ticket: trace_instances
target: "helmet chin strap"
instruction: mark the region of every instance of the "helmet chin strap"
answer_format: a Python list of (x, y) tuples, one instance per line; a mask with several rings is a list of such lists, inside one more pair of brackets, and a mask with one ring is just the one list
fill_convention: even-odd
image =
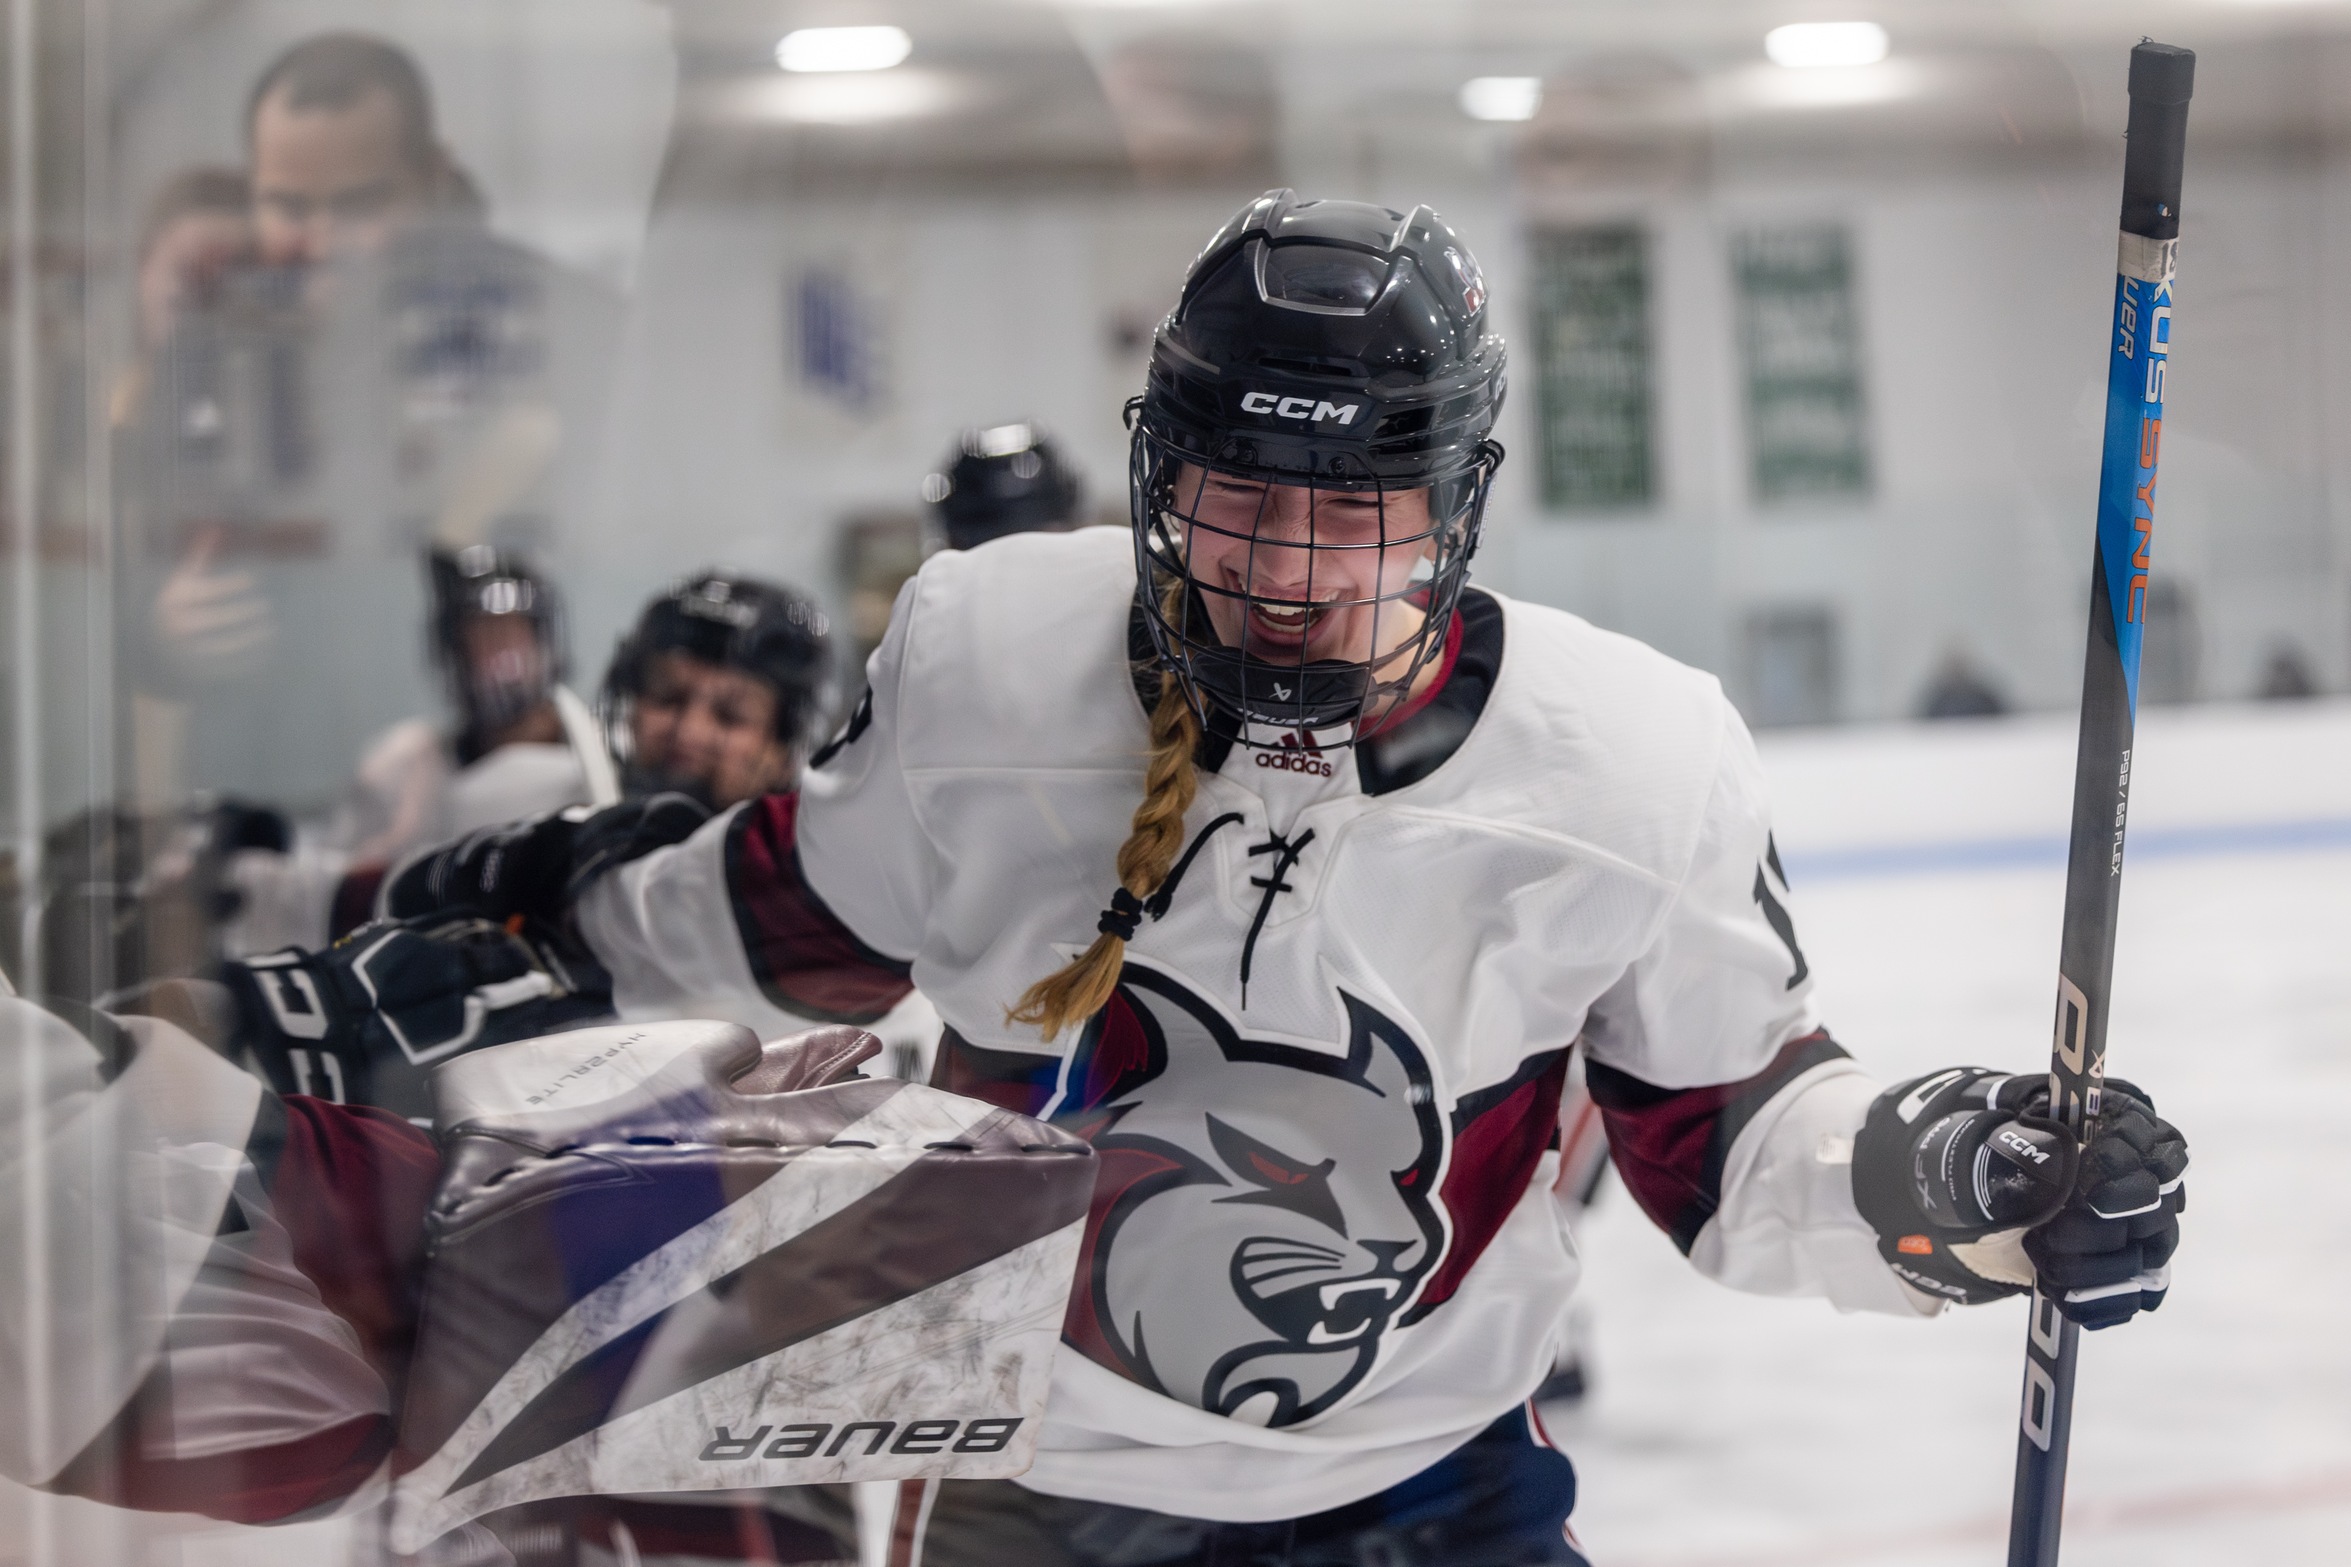
[[(1451, 594), (1442, 605), (1418, 604), (1422, 623), (1394, 646), (1365, 660), (1322, 659), (1280, 664), (1232, 646), (1214, 630), (1197, 587), (1185, 576), (1188, 593), (1162, 593), (1148, 612), (1160, 665), (1173, 671), (1205, 721), (1212, 710), (1230, 719), (1235, 742), (1250, 748), (1287, 743), (1279, 737), (1312, 734), (1324, 750), (1353, 744), (1382, 728), (1393, 713), (1410, 702), (1423, 673), (1440, 664), (1454, 630)], [(1398, 601), (1428, 594), (1432, 585), (1425, 575), (1417, 577)], [(1184, 627), (1207, 627), (1213, 641), (1196, 640), (1184, 634)], [(1266, 738), (1252, 738), (1251, 729), (1264, 730)], [(1390, 668), (1400, 672), (1392, 678), (1380, 678)]]

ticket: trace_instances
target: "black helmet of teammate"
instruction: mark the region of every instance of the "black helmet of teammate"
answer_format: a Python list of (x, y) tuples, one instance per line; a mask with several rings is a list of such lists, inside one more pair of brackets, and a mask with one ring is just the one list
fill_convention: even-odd
[[(475, 752), (496, 732), (508, 728), (543, 703), (564, 672), (563, 631), (560, 602), (550, 583), (518, 558), (483, 544), (452, 551), (434, 547), (428, 554), (432, 592), (431, 651), (464, 722), (459, 745), (460, 755)], [(468, 627), (480, 619), (508, 616), (525, 617), (533, 633), (529, 647), (503, 647), (485, 656), (469, 645)]]
[(966, 431), (948, 465), (924, 478), (922, 497), (936, 507), (950, 548), (968, 549), (1010, 533), (1069, 528), (1077, 518), (1082, 500), (1082, 481), (1058, 456), (1053, 445), (1025, 422)]
[(634, 763), (630, 708), (644, 689), (653, 658), (664, 651), (678, 651), (707, 664), (739, 670), (765, 683), (776, 694), (774, 735), (788, 747), (803, 744), (821, 718), (830, 674), (829, 619), (812, 599), (786, 586), (711, 570), (682, 579), (650, 603), (616, 649), (599, 698), (609, 742), (626, 774)]
[[(1131, 405), (1130, 491), (1144, 613), (1155, 649), (1201, 712), (1293, 730), (1326, 730), (1350, 724), (1376, 703), (1401, 693), (1443, 646), (1502, 450), (1489, 437), (1505, 394), (1505, 345), (1488, 327), (1483, 273), (1465, 243), (1426, 206), (1403, 212), (1365, 203), (1303, 200), (1283, 189), (1254, 200), (1219, 231), (1191, 267), (1177, 305), (1156, 332), (1145, 392)], [(1204, 593), (1296, 611), (1294, 603), (1199, 578), (1191, 568), (1199, 480), (1210, 472), (1264, 484), (1380, 495), (1378, 549), (1418, 544), (1424, 563), (1370, 597), (1329, 602), (1367, 606), (1373, 613), (1372, 658), (1350, 662), (1224, 645), (1207, 621)], [(1427, 489), (1430, 519), (1389, 531), (1386, 495)], [(1391, 642), (1399, 614), (1416, 629)]]

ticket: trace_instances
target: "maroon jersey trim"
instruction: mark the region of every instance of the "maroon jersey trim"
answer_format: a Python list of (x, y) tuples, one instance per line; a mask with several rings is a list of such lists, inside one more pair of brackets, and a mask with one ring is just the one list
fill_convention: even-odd
[(1439, 1202), (1450, 1217), (1453, 1232), (1450, 1248), (1413, 1308), (1401, 1320), (1408, 1326), (1451, 1298), (1524, 1195), (1543, 1153), (1555, 1142), (1570, 1053), (1562, 1048), (1528, 1057), (1509, 1080), (1466, 1096), (1454, 1108), (1451, 1160), (1439, 1187)]
[(1586, 1080), (1591, 1097), (1601, 1110), (1613, 1162), (1639, 1205), (1688, 1255), (1701, 1229), (1720, 1207), (1723, 1169), (1729, 1150), (1756, 1112), (1793, 1079), (1827, 1061), (1847, 1058), (1848, 1053), (1821, 1030), (1787, 1043), (1763, 1071), (1742, 1081), (1677, 1090), (1662, 1088), (1596, 1061), (1587, 1063)]
[(331, 1504), (357, 1490), (382, 1461), (392, 1444), (393, 1422), (385, 1415), (361, 1417), (286, 1443), (193, 1459), (152, 1458), (139, 1429), (152, 1420), (169, 1421), (167, 1379), (158, 1373), (117, 1419), (43, 1489), (137, 1510), (187, 1512), (238, 1524), (276, 1523)]
[[(424, 1131), (386, 1112), (299, 1096), (265, 1100), (246, 1149), (269, 1197), (269, 1215), (288, 1233), (295, 1265), (318, 1291), (323, 1307), (352, 1328), (370, 1365), (382, 1376), (396, 1409), (414, 1338), (426, 1208), (439, 1176), (439, 1151)], [(264, 1523), (288, 1519), (336, 1501), (359, 1487), (390, 1451), (395, 1427), (389, 1412), (362, 1415), (285, 1442), (197, 1458), (158, 1457), (168, 1446), (154, 1434), (171, 1429), (172, 1382), (166, 1365), (153, 1372), (121, 1414), (45, 1487), (53, 1491), (143, 1510), (186, 1511), (233, 1522)], [(234, 1202), (222, 1223), (231, 1233), (248, 1221)]]
[(797, 793), (765, 795), (740, 811), (729, 826), (725, 852), (726, 878), (736, 923), (754, 977), (766, 998), (780, 1007), (821, 1021), (862, 1025), (879, 1019), (912, 990), (909, 963), (887, 957), (866, 944), (830, 909), (805, 878), (796, 847)]

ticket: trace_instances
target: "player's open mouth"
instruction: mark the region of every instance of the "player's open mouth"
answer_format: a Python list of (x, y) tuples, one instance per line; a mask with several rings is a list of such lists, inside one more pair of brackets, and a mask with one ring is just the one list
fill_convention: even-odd
[(1316, 604), (1253, 599), (1248, 600), (1248, 626), (1252, 642), (1268, 642), (1287, 647), (1300, 646), (1329, 616), (1335, 605), (1330, 602)]

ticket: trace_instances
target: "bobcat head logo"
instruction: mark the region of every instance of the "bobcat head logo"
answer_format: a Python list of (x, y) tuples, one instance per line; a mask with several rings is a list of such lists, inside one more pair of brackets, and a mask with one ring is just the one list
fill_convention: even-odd
[(1449, 1226), (1435, 1197), (1448, 1141), (1424, 1056), (1403, 1029), (1369, 1005), (1345, 995), (1348, 1053), (1338, 1056), (1242, 1037), (1215, 1008), (1163, 976), (1130, 966), (1114, 1001), (1088, 1030), (1069, 1066), (1063, 1122), (1092, 1140), (1102, 1164), (1067, 1333), (1090, 1357), (1170, 1397), (1255, 1425), (1289, 1426), (1329, 1412), (1373, 1367), (1384, 1335), (1410, 1305), (1448, 1245)]

